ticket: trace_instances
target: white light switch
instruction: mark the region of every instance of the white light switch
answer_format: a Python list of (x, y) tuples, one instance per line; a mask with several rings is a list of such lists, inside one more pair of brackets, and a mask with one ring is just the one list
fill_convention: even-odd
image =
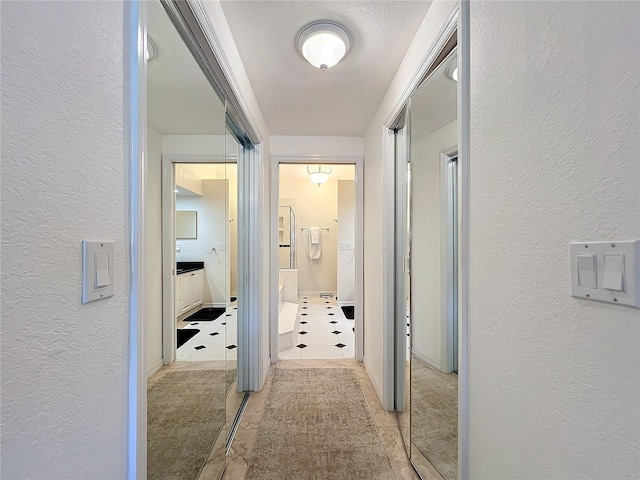
[(99, 241), (97, 242), (82, 240), (82, 271), (83, 275), (82, 296), (82, 304), (114, 296), (114, 242), (110, 241)]
[(640, 308), (640, 241), (575, 242), (570, 244), (571, 282), (571, 295), (577, 298), (608, 303), (621, 306)]
[(109, 265), (109, 253), (95, 253), (95, 288), (100, 288), (108, 286), (110, 284)]
[(625, 292), (624, 283), (624, 254), (605, 254), (604, 259), (604, 269), (603, 288), (607, 290), (621, 292)]
[(578, 274), (578, 286), (584, 288), (597, 289), (597, 271), (596, 254), (577, 254)]

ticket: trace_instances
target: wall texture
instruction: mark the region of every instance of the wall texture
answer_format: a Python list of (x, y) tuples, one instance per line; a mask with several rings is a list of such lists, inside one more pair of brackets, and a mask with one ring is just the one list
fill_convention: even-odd
[[(1, 2), (2, 84), (2, 368), (2, 478), (29, 479), (125, 478), (127, 473), (128, 275), (130, 262), (128, 243), (128, 163), (124, 133), (123, 15), (125, 11), (122, 2), (26, 2)], [(115, 297), (85, 305), (81, 304), (81, 239), (115, 241)]]
[(471, 158), (469, 370), (469, 472), (471, 478), (619, 479), (640, 477), (640, 310), (580, 300), (570, 297), (569, 241), (632, 239), (640, 237), (640, 63), (640, 5), (636, 2), (471, 2)]

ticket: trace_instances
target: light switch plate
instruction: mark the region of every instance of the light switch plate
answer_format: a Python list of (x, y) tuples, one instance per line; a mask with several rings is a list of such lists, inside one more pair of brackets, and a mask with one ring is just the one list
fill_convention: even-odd
[[(574, 242), (570, 244), (570, 255), (572, 296), (579, 298), (633, 307), (640, 308), (640, 241), (609, 241), (607, 242)], [(624, 292), (610, 290), (605, 288), (605, 255), (623, 255), (624, 261), (623, 270), (624, 278), (623, 282)], [(579, 286), (579, 255), (584, 260), (584, 254), (594, 254), (596, 258), (596, 288), (586, 288)]]
[[(83, 277), (82, 300), (83, 304), (114, 296), (114, 241), (92, 241), (82, 240), (82, 261)], [(108, 255), (108, 285), (96, 288), (96, 255)], [(105, 272), (101, 272), (101, 280), (103, 284)]]

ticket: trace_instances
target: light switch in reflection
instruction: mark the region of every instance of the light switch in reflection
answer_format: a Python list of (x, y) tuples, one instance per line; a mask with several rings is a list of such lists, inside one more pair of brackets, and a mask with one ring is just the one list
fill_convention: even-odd
[(603, 288), (610, 291), (623, 292), (625, 291), (624, 278), (624, 254), (604, 254), (604, 265)]
[(578, 286), (584, 288), (597, 289), (597, 269), (596, 254), (577, 254), (578, 278)]

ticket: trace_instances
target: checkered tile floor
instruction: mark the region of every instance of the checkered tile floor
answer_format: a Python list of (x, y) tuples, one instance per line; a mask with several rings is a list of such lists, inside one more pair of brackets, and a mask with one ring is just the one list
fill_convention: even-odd
[(296, 323), (296, 334), (293, 348), (280, 352), (280, 359), (330, 359), (353, 358), (355, 354), (354, 343), (355, 345), (354, 321), (346, 318), (342, 310), (337, 304), (334, 298), (321, 298), (317, 296), (299, 296), (298, 319)]
[(185, 329), (196, 329), (200, 330), (197, 334), (177, 349), (176, 360), (183, 361), (202, 361), (225, 360), (236, 360), (237, 356), (237, 307), (229, 306), (225, 313), (221, 315), (213, 321), (194, 321), (183, 327)]

